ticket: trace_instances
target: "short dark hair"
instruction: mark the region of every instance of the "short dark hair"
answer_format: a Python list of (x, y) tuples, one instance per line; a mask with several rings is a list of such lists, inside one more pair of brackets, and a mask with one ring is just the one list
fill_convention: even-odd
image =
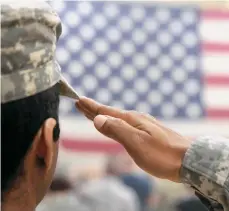
[(52, 192), (67, 191), (71, 190), (73, 188), (71, 183), (70, 182), (67, 178), (60, 178), (62, 177), (58, 178), (59, 177), (55, 178), (54, 178), (50, 186), (50, 187), (49, 191)]
[[(58, 122), (59, 96), (59, 84), (57, 84), (47, 90), (32, 96), (22, 99), (3, 104), (1, 104), (1, 116), (2, 114), (1, 121), (2, 121), (1, 128), (1, 157), (2, 166), (1, 185), (1, 191), (2, 199), (3, 201), (3, 196), (12, 186), (14, 181), (18, 175), (23, 173), (23, 161), (33, 142), (34, 137), (46, 119), (50, 118), (54, 118)], [(59, 139), (59, 124), (57, 124), (57, 132), (55, 139)]]

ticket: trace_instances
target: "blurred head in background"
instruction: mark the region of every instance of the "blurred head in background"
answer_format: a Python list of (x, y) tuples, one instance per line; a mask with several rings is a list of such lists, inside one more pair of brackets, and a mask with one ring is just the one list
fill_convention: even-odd
[(71, 191), (73, 187), (72, 186), (72, 185), (68, 179), (63, 177), (61, 178), (62, 177), (57, 178), (59, 177), (55, 178), (54, 179), (51, 184), (50, 186), (49, 193), (62, 193), (66, 192)]
[(153, 190), (153, 179), (145, 173), (141, 172), (140, 174), (137, 170), (136, 164), (134, 162), (127, 152), (120, 152), (116, 157), (116, 159), (113, 159), (118, 167), (119, 165), (119, 170), (118, 174), (123, 183), (127, 186), (134, 190), (139, 199), (142, 210), (144, 210), (147, 205), (149, 200), (150, 200)]
[(107, 162), (105, 168), (105, 173), (108, 175), (113, 175), (118, 176), (121, 170), (121, 167), (119, 162), (116, 156), (110, 156), (109, 158), (108, 156)]
[(106, 174), (110, 175), (114, 175), (118, 176), (123, 173), (127, 171), (129, 171), (129, 160), (127, 160), (125, 156), (124, 157), (122, 153), (118, 154), (110, 155), (107, 159), (105, 168)]
[(139, 199), (142, 210), (145, 210), (148, 205), (149, 201), (152, 200), (154, 188), (153, 185), (153, 179), (149, 176), (146, 174), (139, 174), (134, 172), (132, 173), (124, 174), (120, 175), (120, 179), (122, 180), (124, 184), (131, 188), (133, 190), (134, 190)]
[(85, 211), (84, 207), (79, 201), (73, 185), (66, 175), (55, 175), (50, 187), (49, 191), (47, 195), (44, 200), (40, 203), (36, 210), (37, 211), (77, 211), (77, 210), (81, 211)]
[(107, 174), (111, 174), (119, 176), (120, 175), (129, 173), (134, 171), (135, 169), (135, 164), (130, 156), (125, 152), (121, 152), (116, 154), (111, 155), (107, 158), (106, 167), (106, 172)]
[(107, 160), (106, 167), (106, 171), (107, 175), (117, 176), (123, 183), (125, 185), (132, 189), (136, 194), (140, 202), (143, 211), (145, 209), (151, 196), (153, 187), (153, 179), (146, 174), (144, 173), (140, 173), (136, 172), (135, 164), (131, 157), (125, 152), (121, 152), (119, 153), (114, 155), (110, 155)]

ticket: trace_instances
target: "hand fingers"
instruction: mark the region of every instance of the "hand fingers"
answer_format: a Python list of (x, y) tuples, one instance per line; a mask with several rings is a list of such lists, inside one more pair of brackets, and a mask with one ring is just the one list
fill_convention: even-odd
[(121, 110), (111, 107), (100, 104), (91, 99), (83, 97), (77, 102), (77, 106), (79, 106), (79, 109), (84, 112), (85, 115), (90, 116), (93, 118), (94, 117), (98, 115), (106, 115), (121, 119), (125, 121), (134, 127), (141, 129), (141, 126), (147, 123), (145, 122), (151, 121), (154, 119), (152, 117), (148, 115), (144, 115), (134, 111), (129, 111)]
[[(112, 116), (114, 117), (124, 119), (122, 120), (126, 121), (126, 115), (129, 113), (130, 116), (138, 116), (138, 120), (141, 115), (141, 119), (145, 119), (152, 122), (152, 123), (156, 123), (157, 122), (159, 126), (159, 122), (152, 116), (148, 114), (138, 113), (139, 112), (121, 110), (107, 106), (100, 104), (91, 99), (85, 97), (81, 97), (80, 99), (81, 100), (76, 102), (76, 105), (80, 112), (83, 113), (88, 116), (90, 116), (93, 118), (90, 120), (94, 119), (95, 116), (99, 114)], [(132, 126), (134, 125), (132, 124), (131, 124)]]
[(82, 108), (84, 108), (93, 115), (96, 116), (100, 114), (103, 115), (107, 115), (112, 116), (118, 118), (122, 118), (124, 114), (124, 111), (118, 109), (103, 105), (89, 98), (83, 97), (81, 97), (78, 102), (78, 105)]
[(117, 141), (123, 145), (123, 146), (129, 150), (139, 151), (141, 149), (142, 141), (143, 143), (145, 139), (147, 139), (149, 135), (143, 131), (141, 131), (135, 128), (128, 124), (124, 121), (123, 120), (107, 116), (101, 115), (97, 115), (94, 120), (94, 124), (97, 130), (106, 136)]
[(106, 115), (121, 119), (125, 121), (132, 126), (140, 130), (142, 130), (146, 132), (154, 137), (157, 136), (157, 131), (155, 131), (159, 126), (155, 118), (147, 114), (147, 115), (133, 111), (127, 111), (121, 110), (107, 106), (98, 103), (93, 100), (88, 98), (82, 97), (77, 104), (78, 107), (79, 105), (79, 109), (83, 111), (85, 115), (85, 116), (90, 117), (89, 119), (93, 120), (96, 115)]
[(85, 115), (88, 119), (93, 121), (94, 117), (94, 115), (92, 115), (90, 111), (88, 111), (84, 106), (83, 108), (80, 104), (79, 106), (79, 102), (75, 102), (77, 103), (75, 104), (79, 112)]

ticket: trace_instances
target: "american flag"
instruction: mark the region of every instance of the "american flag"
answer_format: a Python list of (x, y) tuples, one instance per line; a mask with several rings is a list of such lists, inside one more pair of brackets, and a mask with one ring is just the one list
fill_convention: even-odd
[[(168, 125), (182, 133), (192, 136), (208, 133), (223, 135), (229, 135), (229, 81), (229, 10), (224, 9), (208, 9), (201, 6), (184, 4), (168, 5), (168, 4), (116, 2), (88, 2), (66, 1), (55, 1), (51, 3), (61, 17), (63, 24), (63, 33), (58, 45), (56, 56), (66, 78), (80, 94), (95, 99), (100, 102), (121, 108), (149, 113), (162, 120)], [(60, 112), (62, 117), (62, 126), (63, 146), (72, 150), (101, 151), (116, 150), (119, 146), (99, 135), (94, 129), (91, 123), (87, 121), (75, 110), (74, 103), (67, 99), (62, 99), (60, 107)]]

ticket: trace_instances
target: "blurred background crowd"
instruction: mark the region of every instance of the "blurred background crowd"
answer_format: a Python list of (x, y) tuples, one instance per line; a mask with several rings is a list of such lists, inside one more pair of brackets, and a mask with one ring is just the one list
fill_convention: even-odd
[(137, 168), (132, 160), (127, 153), (123, 152), (107, 156), (105, 164), (102, 169), (90, 168), (84, 170), (74, 169), (68, 171), (64, 168), (57, 168), (56, 174), (46, 197), (36, 210), (43, 211), (53, 210), (57, 211), (61, 210), (72, 211), (76, 210), (83, 211), (156, 211), (181, 211), (185, 210), (206, 211), (205, 207), (201, 203), (191, 190), (187, 189), (181, 185), (170, 184), (169, 182), (161, 183), (151, 176)]
[[(120, 2), (105, 1), (101, 2), (67, 1), (56, 0), (49, 2), (60, 16), (63, 22), (62, 33), (56, 53), (56, 57), (65, 76), (79, 94), (90, 97), (102, 103), (124, 109), (135, 110), (153, 115), (169, 127), (190, 138), (194, 138), (200, 135), (220, 135), (229, 137), (228, 125), (229, 121), (229, 100), (228, 96), (229, 92), (229, 9), (227, 1), (158, 1), (148, 1)], [(36, 211), (56, 211), (60, 210), (69, 211), (75, 210), (84, 211), (147, 211), (204, 211), (205, 209), (196, 197), (193, 191), (183, 185), (157, 179), (138, 169), (132, 160), (119, 144), (100, 135), (93, 127), (92, 123), (88, 121), (75, 110), (74, 102), (62, 98), (60, 106), (61, 135), (59, 159), (55, 176), (47, 196)]]

